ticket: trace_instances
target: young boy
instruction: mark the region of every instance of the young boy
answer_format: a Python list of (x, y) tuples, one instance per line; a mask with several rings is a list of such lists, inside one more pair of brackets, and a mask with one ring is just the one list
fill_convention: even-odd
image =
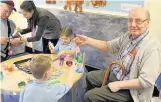
[(30, 65), (30, 68), (35, 79), (32, 83), (30, 83), (24, 88), (20, 94), (20, 97), (19, 102), (58, 102), (58, 100), (66, 94), (73, 85), (73, 80), (74, 76), (73, 75), (76, 70), (76, 67), (74, 63), (70, 70), (70, 74), (68, 79), (67, 84), (57, 85), (59, 86), (53, 85), (49, 85), (47, 81), (52, 75), (53, 73), (54, 67), (52, 61), (52, 59), (50, 57), (42, 55), (38, 55), (38, 56), (32, 58)]

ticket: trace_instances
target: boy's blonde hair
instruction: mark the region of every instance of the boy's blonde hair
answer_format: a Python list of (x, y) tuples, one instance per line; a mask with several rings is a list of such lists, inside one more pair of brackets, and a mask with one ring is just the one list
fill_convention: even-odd
[(30, 69), (33, 75), (36, 79), (41, 79), (46, 71), (48, 71), (52, 66), (52, 59), (50, 57), (42, 55), (38, 55), (38, 56), (33, 57), (30, 63)]

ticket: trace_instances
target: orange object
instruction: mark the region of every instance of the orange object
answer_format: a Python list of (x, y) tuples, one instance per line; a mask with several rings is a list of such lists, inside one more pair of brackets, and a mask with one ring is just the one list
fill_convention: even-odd
[(81, 38), (80, 37), (76, 37), (75, 41), (76, 40), (78, 42), (82, 41), (81, 40)]
[(8, 69), (7, 67), (8, 72), (12, 72), (13, 70), (13, 69), (12, 65), (8, 65)]

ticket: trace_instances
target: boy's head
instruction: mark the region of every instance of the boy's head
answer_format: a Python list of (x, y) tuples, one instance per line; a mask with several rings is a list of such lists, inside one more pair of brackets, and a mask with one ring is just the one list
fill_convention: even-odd
[(52, 59), (50, 57), (42, 55), (38, 55), (38, 56), (33, 57), (30, 63), (30, 69), (32, 72), (33, 76), (37, 79), (41, 79), (45, 80), (51, 77), (52, 76), (53, 68)]
[(65, 44), (69, 44), (74, 37), (74, 34), (72, 30), (72, 27), (63, 27), (61, 30), (60, 37), (64, 43)]

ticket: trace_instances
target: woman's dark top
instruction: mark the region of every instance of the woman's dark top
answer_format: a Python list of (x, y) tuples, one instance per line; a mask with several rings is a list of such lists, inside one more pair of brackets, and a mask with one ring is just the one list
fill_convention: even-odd
[[(45, 38), (46, 39), (58, 39), (59, 37), (59, 35), (61, 27), (60, 21), (55, 17), (55, 15), (48, 11), (48, 10), (40, 8), (37, 8), (38, 13), (39, 13), (38, 17), (39, 17), (38, 23), (37, 24), (38, 28), (35, 36), (27, 38), (27, 41), (30, 42), (39, 41), (41, 37)], [(29, 25), (30, 25), (30, 19), (28, 19), (28, 28), (22, 30), (21, 34), (23, 34), (31, 32), (33, 28), (32, 29)]]

